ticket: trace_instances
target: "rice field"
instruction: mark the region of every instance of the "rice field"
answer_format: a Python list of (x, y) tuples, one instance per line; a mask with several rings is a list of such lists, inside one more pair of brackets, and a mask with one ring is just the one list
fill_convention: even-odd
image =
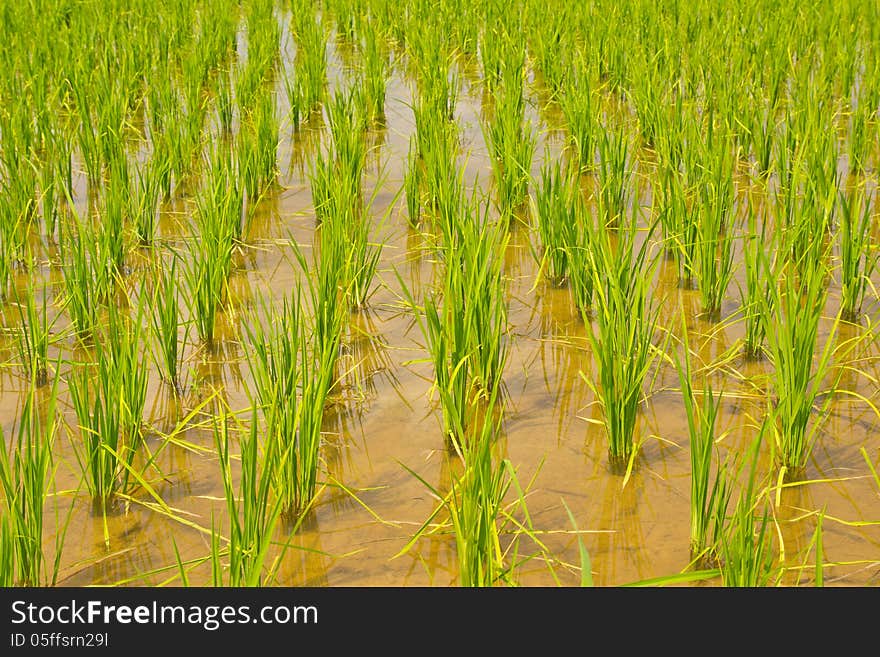
[(879, 338), (880, 5), (868, 1), (668, 0), (44, 0), (0, 5), (0, 419), (0, 583), (4, 586), (802, 586), (880, 585), (880, 351)]

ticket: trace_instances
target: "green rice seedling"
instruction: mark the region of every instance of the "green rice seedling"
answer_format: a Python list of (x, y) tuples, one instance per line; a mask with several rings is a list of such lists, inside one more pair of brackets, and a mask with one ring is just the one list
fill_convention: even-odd
[(441, 247), (444, 267), (443, 282), (440, 289), (425, 296), (422, 314), (402, 278), (400, 281), (407, 299), (414, 309), (435, 371), (435, 387), (441, 406), (444, 432), (451, 444), (461, 441), (470, 424), (470, 407), (476, 398), (490, 398), (500, 386), (507, 358), (506, 325), (507, 312), (503, 289), (502, 255), (508, 238), (502, 222), (489, 222), (489, 204), (479, 202), (475, 196), (460, 205)]
[(876, 268), (880, 252), (872, 236), (871, 198), (862, 186), (839, 192), (840, 219), (837, 234), (839, 245), (841, 292), (841, 312), (844, 320), (853, 321), (860, 315), (867, 288), (872, 287), (871, 276)]
[(654, 345), (660, 304), (652, 299), (650, 283), (658, 258), (649, 256), (650, 238), (656, 226), (656, 220), (650, 227), (642, 244), (637, 244), (637, 225), (634, 217), (616, 231), (617, 243), (612, 244), (611, 229), (606, 225), (601, 225), (595, 234), (591, 253), (595, 300), (592, 308), (593, 322), (584, 314), (584, 322), (589, 328), (588, 336), (598, 372), (596, 382), (582, 376), (594, 392), (603, 412), (603, 422), (606, 431), (610, 463), (616, 469), (629, 465), (637, 453), (637, 445), (634, 439), (639, 407), (644, 396), (643, 386), (651, 367), (662, 351)]
[(564, 116), (568, 131), (568, 139), (576, 154), (581, 170), (591, 170), (595, 164), (599, 130), (598, 119), (594, 108), (593, 91), (589, 81), (582, 74), (573, 76), (562, 89), (559, 98), (560, 107)]
[(654, 146), (662, 128), (663, 122), (662, 118), (666, 81), (666, 74), (660, 69), (659, 56), (652, 54), (644, 53), (634, 61), (633, 69), (637, 69), (638, 73), (631, 76), (630, 88), (628, 92), (635, 110), (639, 126), (640, 136), (648, 146)]
[(258, 317), (245, 324), (248, 345), (247, 356), (253, 381), (255, 403), (259, 405), (266, 422), (265, 434), (266, 462), (271, 471), (272, 487), (281, 502), (282, 512), (297, 513), (301, 507), (299, 483), (303, 478), (301, 469), (308, 458), (302, 458), (298, 436), (302, 407), (300, 402), (303, 372), (301, 359), (306, 355), (304, 345), (308, 340), (299, 290), (297, 286), (290, 297), (285, 297), (280, 309), (271, 308), (262, 297), (258, 306), (271, 322), (266, 328)]
[(309, 173), (309, 180), (316, 220), (319, 224), (327, 217), (330, 211), (331, 197), (334, 186), (335, 178), (334, 165), (331, 153), (325, 153), (323, 149), (319, 149), (312, 161)]
[(35, 387), (42, 387), (49, 382), (49, 346), (52, 341), (52, 330), (56, 320), (50, 318), (48, 294), (44, 291), (38, 308), (37, 301), (37, 288), (33, 280), (30, 280), (23, 300), (20, 296), (16, 301), (20, 323), (17, 345), (20, 359), (27, 379), (33, 382)]
[(243, 222), (243, 190), (237, 180), (235, 166), (230, 152), (220, 147), (212, 155), (209, 161), (208, 181), (197, 197), (193, 231), (195, 238), (192, 243), (191, 254), (184, 269), (183, 275), (188, 287), (187, 295), (193, 320), (199, 337), (208, 349), (213, 347), (217, 314), (227, 298), (228, 281), (232, 266), (232, 256), (236, 241), (242, 239), (246, 228)]
[(327, 82), (327, 34), (313, 11), (294, 12), (292, 30), (296, 48), (294, 63), (294, 76), (300, 83), (304, 111), (309, 112), (321, 105), (325, 101)]
[(773, 109), (767, 106), (763, 102), (756, 100), (754, 110), (748, 114), (749, 121), (748, 128), (751, 152), (755, 159), (760, 180), (766, 180), (771, 173), (776, 129)]
[(415, 138), (411, 136), (404, 172), (404, 187), (408, 222), (411, 227), (416, 227), (420, 224), (422, 205), (422, 188), (424, 175), (421, 160), (418, 154)]
[(113, 279), (107, 268), (102, 265), (101, 247), (91, 228), (81, 221), (74, 209), (71, 224), (65, 222), (62, 226), (59, 248), (64, 288), (63, 308), (67, 311), (77, 335), (82, 339), (89, 339), (100, 323), (102, 305), (110, 296), (113, 285)]
[[(855, 108), (851, 111), (849, 137), (847, 142), (849, 167), (850, 172), (863, 175), (866, 171), (870, 156), (870, 123), (873, 115), (877, 115), (871, 109), (870, 91), (865, 91), (859, 98)], [(876, 103), (873, 107), (876, 111)]]
[[(262, 586), (273, 576), (274, 568), (267, 561), (275, 528), (280, 515), (279, 501), (271, 496), (270, 477), (262, 466), (265, 459), (260, 460), (256, 410), (252, 414), (251, 428), (239, 440), (241, 448), (240, 460), (241, 468), (238, 489), (234, 483), (228, 422), (230, 422), (224, 409), (213, 422), (213, 430), (220, 466), (229, 531), (225, 550), (221, 550), (219, 528), (212, 528), (211, 550), (212, 572), (212, 582), (214, 586)], [(221, 555), (224, 551), (227, 557), (227, 563), (223, 565)]]
[(84, 473), (85, 484), (96, 507), (104, 518), (112, 506), (118, 493), (128, 491), (134, 458), (141, 441), (140, 433), (146, 394), (147, 370), (144, 363), (143, 344), (140, 338), (140, 322), (124, 318), (117, 312), (111, 312), (103, 339), (95, 342), (95, 366), (81, 365), (73, 370), (68, 381), (72, 405), (78, 419), (79, 437), (72, 437), (75, 453)]
[(632, 182), (635, 170), (631, 156), (631, 147), (627, 133), (623, 130), (615, 130), (607, 128), (601, 131), (598, 141), (599, 162), (598, 167), (598, 179), (599, 189), (597, 200), (600, 222), (606, 225), (612, 226), (619, 222), (627, 211), (632, 198)]
[(772, 539), (768, 501), (755, 489), (756, 479), (756, 462), (758, 447), (762, 439), (765, 424), (750, 449), (751, 459), (749, 474), (746, 485), (740, 492), (732, 514), (723, 531), (720, 545), (719, 564), (723, 585), (727, 587), (765, 587), (777, 580), (780, 573), (772, 551)]
[(286, 117), (293, 131), (298, 131), (303, 121), (307, 116), (303, 98), (304, 94), (302, 84), (298, 78), (294, 77), (292, 73), (285, 71), (283, 78), (288, 109)]
[(278, 173), (277, 156), (277, 149), (279, 142), (279, 126), (274, 97), (270, 94), (263, 93), (254, 102), (252, 111), (248, 113), (238, 137), (238, 169), (244, 180), (244, 187), (249, 203), (256, 203), (263, 194), (276, 182)]
[(364, 169), (366, 161), (366, 150), (363, 138), (363, 132), (367, 124), (365, 100), (361, 90), (355, 85), (347, 91), (336, 91), (328, 104), (328, 118), (332, 139), (332, 148), (336, 178), (335, 184), (345, 186), (348, 198), (358, 200), (362, 198), (361, 190)]
[(145, 163), (137, 166), (136, 173), (135, 189), (131, 197), (130, 207), (128, 211), (130, 217), (134, 218), (134, 231), (138, 243), (144, 246), (151, 246), (155, 241), (158, 219), (158, 211), (161, 181), (163, 175), (162, 168), (168, 166), (168, 162), (153, 156)]
[[(786, 473), (796, 478), (802, 472), (810, 456), (823, 419), (827, 416), (836, 386), (833, 374), (834, 337), (841, 316), (838, 312), (825, 345), (819, 350), (818, 335), (827, 296), (825, 280), (827, 273), (825, 262), (821, 258), (805, 257), (798, 261), (778, 261), (771, 274), (769, 301), (762, 306), (761, 311), (770, 359), (773, 365), (772, 381), (775, 398), (770, 409), (775, 461)], [(771, 271), (770, 264), (766, 263), (767, 272)]]
[(706, 144), (708, 163), (698, 197), (699, 204), (697, 224), (697, 247), (698, 253), (696, 275), (704, 312), (711, 317), (718, 317), (729, 284), (733, 276), (733, 209), (734, 205), (733, 172), (733, 159), (726, 140), (719, 139), (717, 144), (710, 133)]
[(255, 345), (251, 360), (258, 400), (262, 402), (270, 436), (268, 458), (273, 473), (273, 481), (285, 515), (296, 518), (301, 516), (314, 501), (317, 482), (324, 410), (336, 379), (335, 373), (346, 306), (340, 290), (340, 265), (344, 266), (344, 247), (338, 240), (336, 244), (323, 244), (314, 277), (310, 273), (307, 262), (296, 244), (292, 243), (294, 254), (305, 276), (306, 304), (313, 309), (312, 323), (307, 322), (301, 310), (303, 305), (298, 294), (285, 302), (280, 312), (275, 314), (277, 324), (268, 329), (257, 327), (249, 332), (251, 344)]
[[(529, 537), (546, 556), (546, 548), (537, 537), (532, 527), (523, 491), (517, 480), (516, 472), (509, 460), (504, 459), (496, 463), (492, 452), (501, 428), (496, 409), (497, 398), (493, 395), (474, 412), (480, 416), (469, 437), (451, 457), (461, 459), (463, 468), (460, 474), (453, 475), (449, 492), (444, 494), (407, 467), (408, 472), (417, 478), (439, 501), (433, 512), (395, 558), (408, 552), (419, 539), (429, 533), (441, 512), (448, 512), (448, 523), (454, 536), (458, 566), (457, 583), (463, 587), (487, 587), (505, 584), (516, 585), (516, 569), (531, 556), (519, 559), (519, 544), (523, 536)], [(510, 504), (505, 501), (511, 489), (516, 492), (516, 499)], [(525, 517), (525, 523), (518, 517), (518, 513)]]
[(2, 504), (0, 545), (3, 549), (0, 578), (7, 586), (55, 586), (59, 572), (66, 525), (59, 525), (54, 540), (54, 562), (48, 559), (44, 549), (44, 527), (45, 511), (54, 481), (55, 463), (53, 456), (60, 420), (56, 404), (58, 377), (54, 377), (52, 386), (45, 401), (39, 398), (33, 385), (28, 388), (20, 415), (8, 442), (0, 429), (0, 485), (3, 497)]
[(426, 209), (430, 209), (434, 215), (440, 219), (441, 226), (448, 225), (452, 220), (451, 215), (456, 212), (461, 202), (461, 188), (460, 180), (463, 173), (458, 164), (459, 148), (459, 137), (456, 125), (433, 113), (425, 106), (418, 103), (414, 106), (414, 114), (416, 122), (416, 137), (418, 144), (418, 150), (423, 166), (424, 183), (426, 194)]
[[(690, 350), (686, 321), (682, 321), (683, 357), (675, 353), (674, 361), (680, 383), (688, 426), (691, 469), (690, 512), (690, 539), (691, 557), (699, 564), (711, 567), (717, 563), (722, 534), (732, 491), (729, 463), (717, 463), (716, 443), (724, 437), (717, 435), (717, 422), (723, 396), (722, 391), (715, 395), (708, 381), (704, 382), (702, 393), (698, 395), (694, 389), (694, 379), (690, 361)], [(713, 475), (713, 461), (715, 466)]]
[(230, 235), (209, 235), (195, 240), (190, 257), (184, 267), (183, 278), (187, 286), (186, 298), (189, 302), (191, 315), (199, 338), (206, 347), (213, 349), (217, 316), (228, 295), (228, 281), (232, 263), (233, 244)]
[(363, 84), (367, 118), (372, 123), (376, 124), (384, 122), (387, 78), (389, 74), (389, 66), (387, 56), (382, 43), (382, 35), (374, 20), (367, 20), (362, 38), (361, 48), (363, 63)]
[(571, 267), (569, 259), (572, 249), (576, 248), (579, 217), (577, 213), (577, 201), (581, 198), (577, 178), (564, 171), (557, 159), (552, 165), (546, 162), (541, 166), (540, 182), (535, 188), (531, 201), (533, 214), (540, 243), (540, 251), (535, 253), (544, 276), (554, 285), (563, 285), (568, 279)]
[(569, 5), (553, 2), (552, 9), (535, 19), (531, 31), (531, 49), (536, 68), (540, 71), (543, 81), (550, 93), (550, 98), (556, 98), (564, 88), (572, 72), (576, 68), (571, 60), (573, 51), (573, 35), (570, 27), (571, 9)]
[[(63, 183), (58, 180), (60, 165), (55, 160), (63, 155), (45, 158), (39, 165), (41, 206), (45, 233), (47, 240), (53, 240), (56, 231), (59, 211), (59, 200), (58, 185)], [(61, 142), (61, 139), (55, 138), (52, 142)]]
[[(339, 237), (344, 238), (349, 248), (345, 287), (350, 307), (356, 310), (365, 308), (374, 291), (374, 280), (384, 244), (371, 241), (371, 225), (368, 211), (356, 212), (339, 212), (327, 226), (327, 230), (336, 230)], [(339, 225), (339, 222), (346, 222), (337, 229), (334, 224)]]
[(571, 200), (574, 206), (573, 218), (575, 222), (575, 229), (572, 236), (573, 240), (568, 246), (568, 269), (569, 283), (575, 307), (582, 315), (589, 313), (593, 304), (595, 277), (593, 269), (594, 263), (592, 253), (595, 230), (594, 223), (595, 219), (589, 210), (580, 193), (574, 193)]
[(128, 166), (124, 159), (120, 159), (110, 167), (109, 178), (105, 191), (99, 217), (99, 223), (96, 229), (100, 247), (100, 252), (106, 264), (115, 277), (124, 273), (127, 248), (125, 239), (126, 217), (131, 204), (130, 186)]
[(218, 123), (223, 134), (228, 135), (232, 135), (235, 112), (235, 103), (233, 85), (233, 74), (231, 70), (225, 70), (218, 73), (215, 85), (215, 100)]
[(744, 351), (748, 358), (757, 359), (762, 357), (764, 353), (766, 325), (762, 317), (762, 313), (772, 308), (772, 297), (770, 289), (771, 275), (767, 265), (771, 267), (774, 245), (767, 232), (767, 218), (761, 220), (759, 230), (757, 214), (754, 208), (750, 203), (747, 213), (747, 232), (743, 237), (743, 258), (745, 286), (740, 286), (741, 303), (743, 319), (745, 324)]
[(465, 470), (461, 478), (453, 481), (448, 504), (448, 509), (456, 540), (459, 585), (465, 587), (494, 586), (506, 577), (506, 565), (500, 545), (504, 524), (498, 521), (503, 517), (503, 502), (512, 482), (512, 468), (506, 460), (498, 467), (494, 467), (491, 448), (498, 429), (494, 426), (495, 420), (485, 415), (477, 440), (468, 441), (464, 458)]
[(156, 275), (158, 278), (151, 302), (150, 325), (152, 329), (155, 346), (153, 353), (161, 377), (179, 396), (183, 391), (181, 375), (181, 361), (182, 351), (186, 343), (191, 324), (184, 322), (184, 335), (182, 341), (179, 335), (180, 323), (180, 301), (181, 291), (178, 276), (178, 258), (175, 254), (167, 268), (163, 267)]
[(512, 217), (527, 198), (529, 182), (531, 178), (531, 164), (536, 147), (536, 139), (529, 124), (525, 119), (525, 105), (523, 91), (523, 64), (522, 60), (506, 63), (501, 84), (495, 92), (495, 115), (483, 130), (491, 155), (498, 208), (504, 217)]
[(444, 304), (454, 303), (443, 312), (463, 312), (465, 317), (468, 345), (472, 360), (471, 373), (473, 383), (483, 396), (489, 396), (500, 386), (508, 354), (506, 338), (507, 326), (507, 308), (504, 292), (503, 257), (509, 239), (501, 223), (490, 220), (488, 203), (480, 205), (478, 199), (473, 198), (461, 208), (459, 242), (447, 246), (445, 264), (453, 279), (448, 285), (458, 287), (460, 296), (444, 300)]
[(413, 95), (419, 104), (425, 106), (432, 115), (450, 121), (454, 120), (459, 90), (459, 77), (454, 68), (455, 54), (448, 51), (443, 42), (443, 34), (427, 21), (412, 26), (418, 33), (411, 41), (414, 50), (411, 55), (411, 60), (417, 68), (418, 89)]

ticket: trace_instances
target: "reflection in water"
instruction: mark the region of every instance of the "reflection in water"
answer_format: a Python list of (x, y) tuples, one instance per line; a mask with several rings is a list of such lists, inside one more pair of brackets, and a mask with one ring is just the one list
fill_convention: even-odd
[(638, 492), (641, 487), (640, 476), (636, 473), (633, 480), (621, 489), (621, 479), (616, 476), (607, 477), (603, 493), (596, 503), (598, 520), (590, 524), (601, 532), (592, 537), (586, 542), (597, 572), (595, 583), (600, 586), (629, 581), (638, 581), (647, 577), (649, 564), (647, 554), (638, 547), (646, 543), (641, 524), (642, 504), (644, 500), (640, 501)]
[[(780, 555), (785, 555), (784, 562), (793, 566), (785, 575), (784, 584), (791, 585), (809, 583), (814, 579), (816, 553), (810, 554), (812, 547), (811, 543), (816, 525), (814, 511), (816, 507), (812, 496), (810, 484), (797, 484), (783, 487), (778, 493), (774, 509), (774, 520), (776, 524)], [(797, 566), (812, 564), (803, 570)]]
[(331, 558), (322, 549), (321, 534), (318, 509), (312, 509), (293, 526), (288, 522), (280, 523), (277, 540), (281, 553), (277, 575), (278, 584), (285, 586), (302, 586), (325, 587), (329, 585), (328, 574)]

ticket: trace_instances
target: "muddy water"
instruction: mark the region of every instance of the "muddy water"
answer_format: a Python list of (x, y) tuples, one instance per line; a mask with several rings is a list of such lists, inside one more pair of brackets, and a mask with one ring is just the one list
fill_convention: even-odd
[[(427, 237), (408, 226), (402, 197), (393, 202), (401, 183), (412, 124), (410, 83), (396, 70), (389, 81), (385, 127), (373, 132), (366, 187), (382, 182), (373, 205), (377, 240), (384, 243), (375, 293), (367, 310), (351, 315), (339, 369), (348, 373), (325, 418), (321, 492), (314, 510), (294, 533), (280, 527), (277, 539), (290, 542), (277, 567), (277, 584), (327, 586), (456, 585), (456, 556), (453, 536), (438, 530), (396, 557), (432, 511), (437, 501), (408, 468), (440, 491), (446, 491), (458, 463), (445, 449), (436, 399), (432, 397), (433, 374), (417, 324), (401, 298), (395, 270), (419, 296), (436, 274)], [(595, 376), (582, 318), (574, 310), (569, 291), (541, 282), (528, 243), (536, 238), (525, 224), (512, 224), (506, 261), (510, 355), (505, 377), (505, 415), (497, 452), (516, 467), (537, 537), (546, 545), (546, 557), (525, 562), (516, 575), (522, 585), (577, 585), (578, 538), (590, 553), (595, 584), (614, 585), (676, 574), (689, 562), (690, 467), (686, 421), (675, 369), (664, 363), (653, 372), (637, 433), (643, 446), (628, 482), (609, 469), (606, 442), (594, 396), (584, 379)], [(218, 349), (205, 354), (189, 336), (183, 397), (173, 398), (152, 364), (147, 407), (147, 442), (162, 473), (149, 481), (171, 510), (171, 517), (140, 494), (103, 520), (94, 513), (80, 485), (80, 469), (71, 445), (76, 423), (64, 378), (71, 366), (62, 360), (59, 399), (65, 423), (56, 435), (57, 493), (51, 503), (47, 549), (52, 550), (54, 527), (66, 525), (59, 584), (178, 585), (177, 550), (186, 566), (190, 583), (208, 583), (211, 522), (226, 526), (222, 484), (208, 415), (222, 401), (249, 421), (248, 370), (240, 328), (261, 297), (280, 301), (299, 279), (285, 242), (291, 237), (309, 251), (316, 224), (308, 182), (308, 163), (327, 132), (320, 117), (313, 117), (297, 134), (284, 127), (279, 151), (280, 187), (261, 203), (247, 246), (237, 255), (230, 309), (221, 317)], [(877, 464), (880, 421), (866, 402), (852, 395), (836, 401), (816, 445), (803, 482), (780, 489), (771, 510), (775, 531), (789, 570), (785, 583), (811, 583), (813, 570), (795, 568), (815, 561), (810, 549), (818, 512), (824, 512), (825, 583), (840, 585), (877, 584), (880, 579), (880, 495), (860, 451), (863, 446)], [(719, 422), (721, 455), (746, 452), (767, 402), (767, 364), (725, 356), (742, 337), (736, 284), (732, 284), (719, 323), (701, 318), (698, 292), (678, 287), (674, 264), (663, 261), (658, 270), (655, 293), (662, 306), (660, 323), (674, 332), (684, 317), (701, 362), (719, 364), (708, 376), (726, 394)], [(489, 161), (480, 126), (485, 94), (466, 70), (457, 106), (468, 181), (490, 187)], [(539, 85), (531, 89), (528, 116), (539, 138), (532, 174), (537, 175), (543, 157), (559, 157), (563, 137), (558, 110), (545, 106)], [(842, 382), (867, 400), (877, 400), (877, 347), (867, 341)], [(7, 437), (13, 431), (24, 387), (16, 366), (0, 368), (0, 420)], [(164, 206), (159, 232), (167, 245), (186, 245), (189, 201), (178, 198)], [(54, 300), (61, 278), (48, 256), (41, 273)], [(80, 356), (66, 337), (51, 350), (69, 360)], [(13, 339), (0, 341), (0, 356), (11, 364), (17, 358)], [(335, 53), (331, 58), (331, 87), (344, 77), (344, 68)], [(763, 446), (758, 464), (761, 474), (770, 471), (769, 445)], [(833, 314), (840, 290), (832, 280), (828, 313)], [(535, 554), (538, 549), (524, 537), (519, 556)], [(847, 326), (841, 339), (863, 335), (865, 328)], [(639, 153), (640, 166), (650, 167), (651, 154)], [(78, 201), (85, 206), (85, 185), (81, 181)], [(566, 508), (570, 509), (580, 533), (575, 535)], [(820, 336), (820, 345), (828, 338), (830, 320)], [(7, 307), (6, 326), (16, 325)], [(68, 321), (59, 311), (59, 327)]]

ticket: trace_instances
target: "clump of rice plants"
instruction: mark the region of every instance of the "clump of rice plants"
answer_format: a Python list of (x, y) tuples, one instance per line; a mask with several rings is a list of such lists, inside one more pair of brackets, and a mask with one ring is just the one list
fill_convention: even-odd
[[(769, 410), (776, 463), (794, 478), (804, 471), (823, 420), (827, 416), (836, 386), (833, 361), (834, 339), (840, 318), (839, 312), (831, 328), (831, 334), (821, 349), (818, 340), (819, 329), (827, 297), (827, 265), (824, 257), (814, 256), (795, 261), (785, 259), (777, 262), (771, 273), (770, 294), (761, 311), (770, 359), (773, 365), (772, 381), (775, 400)], [(816, 248), (822, 253), (828, 248), (820, 243)], [(784, 248), (785, 239), (778, 248)]]
[(871, 197), (867, 194), (862, 186), (846, 191), (841, 191), (839, 196), (840, 218), (837, 234), (839, 244), (841, 295), (841, 311), (843, 318), (848, 321), (855, 321), (861, 313), (864, 299), (867, 291), (872, 286), (871, 277), (876, 268), (880, 252), (872, 234)]
[(541, 169), (540, 183), (536, 185), (532, 203), (533, 214), (540, 243), (540, 253), (536, 253), (543, 275), (555, 285), (560, 285), (567, 281), (570, 271), (569, 256), (571, 249), (575, 247), (578, 228), (577, 201), (580, 197), (576, 178), (566, 174), (558, 161), (551, 165), (545, 162)]
[(402, 279), (402, 286), (410, 304), (415, 310), (435, 372), (435, 386), (441, 406), (444, 433), (453, 444), (463, 439), (471, 421), (470, 411), (474, 397), (489, 398), (496, 394), (501, 383), (508, 352), (505, 334), (507, 311), (503, 293), (504, 283), (501, 258), (508, 238), (501, 222), (490, 222), (487, 203), (481, 205), (476, 198), (464, 201), (457, 212), (441, 247), (443, 262), (443, 282), (439, 290), (426, 295), (423, 306), (423, 315)]
[[(694, 389), (694, 379), (690, 360), (691, 356), (686, 322), (682, 321), (682, 330), (683, 355), (675, 354), (674, 361), (681, 387), (688, 427), (691, 469), (691, 489), (690, 546), (692, 559), (697, 563), (709, 566), (716, 565), (732, 490), (730, 470), (728, 463), (717, 463), (716, 444), (724, 437), (717, 435), (717, 424), (723, 393), (715, 394), (707, 380), (700, 395)], [(713, 475), (713, 461), (715, 466)]]
[(757, 359), (764, 355), (766, 325), (762, 317), (762, 313), (772, 308), (772, 297), (770, 288), (771, 278), (773, 242), (768, 235), (766, 218), (761, 221), (759, 230), (757, 214), (751, 204), (748, 209), (747, 222), (747, 232), (743, 237), (743, 246), (742, 250), (745, 279), (745, 287), (740, 287), (742, 313), (745, 324), (744, 353), (748, 358)]
[(77, 458), (84, 472), (85, 484), (97, 509), (104, 516), (111, 510), (117, 494), (128, 492), (133, 472), (133, 460), (142, 440), (141, 430), (146, 397), (148, 369), (145, 362), (144, 345), (141, 333), (144, 306), (139, 304), (136, 318), (131, 318), (114, 309), (109, 313), (107, 326), (94, 345), (94, 364), (80, 364), (72, 371), (68, 382), (72, 404), (78, 421), (79, 435), (71, 436)]
[(763, 492), (755, 489), (757, 481), (756, 462), (758, 447), (761, 443), (765, 424), (750, 449), (751, 459), (747, 482), (740, 492), (731, 515), (722, 533), (719, 548), (719, 567), (723, 585), (729, 587), (764, 587), (778, 581), (781, 571), (777, 564), (773, 550), (769, 504)]
[(154, 358), (159, 368), (161, 378), (179, 395), (183, 392), (181, 372), (181, 361), (182, 351), (186, 343), (191, 324), (184, 323), (185, 331), (182, 341), (179, 335), (182, 291), (178, 277), (178, 258), (175, 254), (167, 268), (163, 268), (156, 274), (158, 278), (152, 298), (150, 320), (155, 346)]
[(635, 217), (631, 217), (615, 232), (616, 244), (612, 243), (612, 230), (606, 225), (600, 225), (595, 233), (591, 251), (594, 299), (591, 316), (583, 312), (584, 323), (589, 327), (588, 337), (597, 368), (597, 382), (581, 375), (593, 391), (602, 410), (610, 462), (613, 469), (629, 467), (637, 452), (635, 436), (639, 408), (645, 395), (643, 385), (651, 368), (662, 351), (654, 344), (660, 305), (653, 297), (649, 285), (658, 259), (650, 254), (651, 242), (650, 237), (656, 225), (652, 224), (640, 246), (637, 239), (638, 229)]
[(228, 294), (228, 281), (232, 266), (232, 258), (235, 242), (243, 237), (243, 191), (237, 182), (230, 154), (219, 149), (210, 160), (211, 168), (207, 185), (199, 192), (193, 223), (195, 238), (192, 243), (191, 253), (183, 272), (188, 289), (186, 294), (197, 333), (203, 344), (209, 348), (214, 346), (216, 318)]
[[(279, 120), (276, 112), (274, 95), (262, 92), (255, 100), (251, 109), (243, 116), (242, 126), (238, 134), (237, 148), (238, 174), (243, 180), (243, 187), (248, 202), (252, 207), (276, 182), (278, 173), (277, 156), (277, 149), (279, 141)], [(246, 234), (243, 229), (241, 233)]]
[(90, 339), (94, 331), (100, 324), (102, 307), (111, 296), (115, 283), (114, 276), (104, 264), (102, 249), (99, 241), (90, 226), (80, 220), (74, 211), (71, 225), (65, 222), (62, 229), (59, 252), (62, 264), (62, 272), (64, 292), (62, 304), (69, 316), (76, 334), (84, 340)]
[(733, 171), (733, 157), (728, 142), (710, 131), (705, 144), (706, 163), (697, 200), (699, 208), (697, 222), (697, 249), (698, 253), (696, 275), (704, 312), (711, 317), (717, 317), (728, 286), (733, 276), (733, 208), (734, 204)]
[(484, 129), (492, 158), (496, 198), (499, 210), (504, 217), (512, 217), (527, 198), (531, 166), (537, 142), (530, 125), (525, 119), (525, 105), (523, 87), (523, 76), (524, 64), (522, 60), (512, 60), (505, 63), (501, 84), (495, 91), (494, 115)]
[[(265, 457), (260, 458), (256, 411), (252, 413), (251, 428), (239, 438), (241, 471), (237, 490), (235, 485), (230, 448), (229, 425), (231, 421), (224, 409), (213, 421), (214, 439), (219, 461), (229, 528), (225, 548), (221, 548), (221, 526), (212, 526), (211, 544), (212, 586), (261, 586), (270, 580), (277, 564), (267, 563), (275, 527), (280, 516), (279, 498), (272, 498), (269, 473), (263, 468)], [(227, 563), (222, 562), (225, 554)]]
[(49, 307), (49, 297), (47, 290), (43, 292), (38, 306), (36, 285), (30, 280), (24, 299), (18, 298), (16, 304), (20, 321), (20, 329), (16, 343), (19, 355), (27, 380), (32, 381), (37, 388), (48, 384), (50, 374), (49, 345), (53, 341), (52, 330), (57, 317), (50, 320)]
[(304, 110), (307, 114), (320, 106), (326, 98), (327, 78), (327, 51), (328, 38), (324, 27), (318, 19), (314, 8), (304, 8), (293, 12), (291, 30), (296, 46), (296, 53), (294, 59), (294, 77), (299, 87), (299, 94)]
[(575, 153), (580, 169), (586, 171), (590, 170), (595, 166), (596, 153), (599, 137), (599, 125), (593, 98), (593, 89), (589, 81), (584, 74), (574, 74), (563, 87), (559, 96), (559, 102), (568, 128), (568, 140)]
[(54, 586), (57, 582), (67, 524), (58, 524), (54, 540), (54, 554), (47, 556), (44, 546), (45, 509), (53, 488), (56, 463), (53, 453), (60, 424), (60, 414), (56, 405), (58, 376), (54, 376), (49, 393), (44, 397), (31, 384), (26, 391), (23, 406), (8, 442), (0, 428), (0, 492), (2, 492), (0, 538), (3, 554), (0, 563), (0, 580), (7, 586)]
[[(272, 309), (263, 301), (262, 306), (270, 324), (264, 327), (257, 318), (248, 329), (249, 361), (254, 380), (255, 398), (265, 420), (266, 467), (270, 473), (271, 487), (278, 499), (282, 515), (297, 519), (312, 505), (315, 495), (319, 466), (323, 415), (328, 396), (335, 381), (334, 365), (340, 334), (325, 337), (323, 343), (303, 312), (303, 300), (297, 291), (283, 300), (280, 308)], [(309, 300), (318, 311), (327, 305), (317, 297), (318, 289), (309, 281)]]
[(557, 161), (552, 164), (542, 164), (540, 182), (535, 185), (535, 192), (532, 198), (532, 211), (540, 244), (538, 249), (533, 252), (544, 276), (554, 285), (569, 285), (577, 309), (587, 312), (592, 303), (593, 291), (593, 277), (591, 269), (590, 246), (593, 230), (593, 218), (588, 210), (579, 186), (579, 173), (576, 167), (565, 167)]
[(597, 197), (597, 204), (599, 211), (599, 221), (611, 227), (620, 221), (628, 211), (632, 198), (632, 182), (635, 171), (632, 159), (632, 147), (627, 134), (624, 130), (606, 128), (601, 133), (598, 142), (599, 163), (597, 172), (599, 189)]
[(422, 191), (424, 174), (421, 161), (416, 149), (415, 139), (411, 137), (404, 173), (404, 188), (408, 222), (411, 227), (419, 226), (422, 208)]
[(367, 19), (364, 24), (363, 34), (361, 38), (361, 49), (363, 60), (363, 82), (364, 94), (367, 117), (371, 123), (379, 124), (385, 121), (385, 107), (387, 78), (389, 74), (389, 66), (388, 57), (383, 42), (384, 37), (376, 21)]
[[(441, 512), (448, 513), (448, 523), (454, 536), (458, 566), (457, 582), (460, 587), (485, 587), (503, 585), (517, 585), (516, 572), (519, 566), (530, 558), (519, 556), (520, 542), (524, 536), (530, 538), (546, 556), (546, 549), (531, 525), (523, 491), (517, 480), (516, 471), (509, 460), (504, 459), (497, 463), (493, 455), (493, 446), (500, 431), (500, 424), (495, 409), (496, 398), (492, 396), (479, 410), (479, 419), (473, 429), (473, 434), (452, 457), (462, 460), (462, 473), (453, 476), (449, 492), (444, 494), (411, 470), (406, 468), (440, 501), (431, 515), (396, 556), (404, 555), (421, 538), (429, 533)], [(506, 498), (511, 490), (517, 492), (514, 501), (506, 504)], [(519, 511), (525, 518), (525, 523), (516, 516)]]

